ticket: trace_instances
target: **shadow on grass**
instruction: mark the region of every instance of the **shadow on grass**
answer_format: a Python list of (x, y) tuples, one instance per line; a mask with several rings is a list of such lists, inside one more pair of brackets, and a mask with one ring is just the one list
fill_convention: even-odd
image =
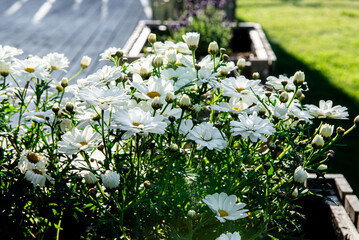
[[(347, 107), (349, 112), (349, 120), (334, 120), (330, 121), (330, 124), (334, 124), (335, 128), (341, 126), (346, 129), (350, 128), (353, 124), (353, 120), (359, 113), (359, 103), (352, 99), (343, 92), (330, 83), (327, 77), (318, 71), (305, 64), (289, 53), (279, 45), (270, 41), (273, 50), (277, 57), (277, 62), (275, 68), (275, 75), (284, 74), (291, 76), (297, 71), (300, 70), (304, 72), (310, 91), (306, 93), (306, 98), (303, 103), (310, 104), (314, 104), (318, 106), (320, 100), (332, 100), (334, 105), (341, 105)], [(358, 133), (359, 129), (356, 129), (339, 141), (337, 145), (333, 146), (333, 150), (336, 152), (335, 159), (328, 161), (329, 172), (334, 173), (342, 173), (347, 179), (354, 190), (356, 195), (359, 195), (359, 135)]]

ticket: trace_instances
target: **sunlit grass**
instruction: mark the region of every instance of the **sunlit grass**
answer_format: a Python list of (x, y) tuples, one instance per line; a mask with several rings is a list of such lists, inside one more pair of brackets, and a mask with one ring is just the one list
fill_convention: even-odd
[[(359, 59), (358, 55), (359, 51), (359, 2), (346, 0), (337, 1), (323, 0), (294, 0), (290, 1), (270, 0), (242, 0), (237, 2), (237, 17), (245, 21), (252, 21), (261, 23), (272, 42), (280, 45), (284, 50), (315, 70), (320, 71), (334, 86), (347, 94), (355, 101), (359, 103)], [(317, 79), (308, 79), (309, 84)]]

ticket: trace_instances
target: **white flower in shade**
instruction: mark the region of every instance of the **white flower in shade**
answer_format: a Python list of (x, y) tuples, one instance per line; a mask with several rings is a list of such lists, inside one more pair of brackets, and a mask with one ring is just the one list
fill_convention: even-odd
[(23, 60), (21, 60), (15, 59), (14, 63), (12, 66), (15, 75), (20, 77), (27, 81), (33, 79), (33, 78), (43, 80), (47, 80), (47, 79), (49, 75), (48, 68), (48, 64), (42, 59), (38, 57), (30, 57), (30, 58)]
[(124, 75), (121, 71), (121, 68), (118, 68), (114, 66), (109, 66), (105, 65), (95, 73), (88, 76), (85, 80), (84, 84), (87, 86), (101, 86), (111, 84), (109, 83), (114, 82), (122, 77), (122, 79)]
[(198, 80), (197, 80), (200, 84), (200, 85), (204, 83), (208, 83), (212, 88), (217, 89), (219, 86), (219, 82), (217, 78), (218, 74), (219, 73), (213, 72), (213, 69), (203, 68), (201, 68), (198, 72)]
[(98, 133), (93, 131), (92, 127), (91, 126), (87, 126), (84, 130), (79, 130), (78, 128), (74, 127), (71, 132), (66, 132), (62, 137), (62, 141), (58, 141), (59, 151), (65, 153), (69, 155), (77, 153), (81, 151), (91, 151), (98, 146), (101, 141), (101, 135)]
[(25, 178), (29, 181), (35, 186), (39, 186), (41, 187), (45, 186), (46, 180), (48, 180), (51, 182), (53, 182), (55, 180), (46, 174), (46, 169), (39, 169), (35, 168), (33, 169), (29, 169), (25, 174)]
[(322, 125), (319, 131), (319, 134), (324, 138), (330, 138), (332, 136), (334, 129), (334, 125), (331, 125), (326, 123)]
[(161, 78), (155, 77), (151, 77), (145, 82), (138, 74), (134, 74), (133, 76), (133, 80), (132, 85), (138, 90), (133, 95), (139, 98), (148, 100), (152, 100), (156, 97), (159, 97), (164, 104), (165, 102), (165, 98), (168, 92), (174, 92), (172, 82)]
[[(226, 76), (231, 72), (237, 69), (237, 67), (233, 62), (230, 62), (226, 63), (226, 65), (220, 66), (217, 70), (218, 74), (222, 76)], [(242, 75), (241, 77), (243, 77)]]
[(177, 61), (177, 50), (175, 49), (170, 49), (165, 52), (165, 57), (166, 57), (169, 64), (175, 64)]
[(106, 173), (101, 175), (102, 182), (105, 187), (110, 189), (117, 188), (119, 186), (120, 182), (120, 176), (117, 172), (111, 171), (106, 171)]
[(339, 105), (335, 106), (333, 106), (333, 102), (330, 100), (326, 101), (322, 100), (320, 100), (319, 105), (319, 107), (316, 106), (311, 104), (308, 104), (304, 106), (307, 111), (308, 111), (310, 115), (314, 116), (314, 117), (322, 119), (322, 118), (331, 119), (348, 119), (349, 113), (348, 115), (347, 108)]
[(10, 62), (10, 61), (14, 59), (12, 58), (23, 53), (23, 51), (14, 47), (9, 46), (5, 45), (7, 46), (0, 45), (0, 61)]
[(113, 115), (112, 123), (115, 124), (111, 127), (121, 129), (127, 132), (122, 136), (122, 139), (126, 139), (136, 133), (147, 136), (149, 133), (162, 134), (164, 133), (167, 126), (167, 122), (164, 122), (164, 117), (160, 115), (153, 117), (151, 116), (151, 112), (147, 112), (137, 107), (132, 109), (121, 109), (115, 112)]
[(282, 103), (278, 104), (274, 106), (271, 105), (270, 108), (271, 108), (272, 116), (278, 119), (279, 119), (283, 120), (287, 118), (288, 109), (286, 104), (285, 103)]
[[(294, 91), (296, 87), (293, 82), (293, 77), (291, 77), (289, 78), (283, 75), (279, 75), (279, 77), (271, 76), (267, 77), (267, 79), (266, 84), (267, 84), (273, 87), (274, 89), (279, 90)], [(286, 81), (287, 83), (285, 87), (285, 89), (282, 84), (283, 81)]]
[(203, 199), (202, 200), (216, 215), (216, 217), (219, 221), (223, 223), (227, 220), (235, 220), (247, 217), (248, 216), (247, 212), (249, 211), (246, 209), (242, 209), (247, 205), (243, 203), (236, 203), (237, 201), (237, 196), (233, 195), (228, 196), (227, 194), (222, 192), (221, 194), (216, 193), (212, 195), (208, 195)]
[(130, 97), (125, 90), (118, 87), (109, 88), (105, 87), (100, 88), (94, 87), (90, 89), (88, 88), (83, 89), (78, 92), (78, 97), (92, 106), (97, 106), (102, 109), (105, 110), (111, 105), (119, 106), (126, 105), (127, 101)]
[(102, 53), (100, 55), (100, 61), (107, 60), (114, 61), (114, 56), (118, 55), (119, 56), (123, 55), (122, 49), (121, 48), (111, 47), (107, 49)]
[(249, 138), (252, 142), (256, 142), (259, 140), (258, 139), (263, 141), (263, 142), (267, 141), (265, 134), (267, 135), (271, 135), (275, 133), (275, 129), (273, 128), (273, 124), (267, 119), (263, 119), (259, 117), (258, 117), (256, 112), (255, 112), (251, 115), (247, 115), (247, 113), (245, 113), (238, 115), (239, 121), (231, 121), (229, 125), (233, 128), (230, 130), (234, 136), (240, 135), (244, 138), (250, 137)]
[(249, 98), (245, 98), (231, 97), (228, 103), (226, 102), (221, 102), (216, 105), (212, 105), (211, 108), (214, 110), (223, 112), (227, 112), (235, 114), (241, 113), (243, 112), (252, 113), (254, 109), (254, 107), (251, 107), (251, 106), (256, 103), (252, 101), (253, 99)]
[(97, 179), (95, 175), (92, 172), (88, 171), (84, 176), (85, 182), (88, 184), (93, 185), (91, 184), (95, 184), (97, 183)]
[(1, 91), (0, 92), (0, 102), (6, 99), (8, 99), (8, 97), (5, 90)]
[(136, 73), (138, 74), (145, 79), (149, 77), (153, 70), (152, 62), (154, 57), (153, 55), (148, 55), (147, 57), (143, 58), (141, 58), (133, 62), (128, 66), (127, 70), (131, 73), (135, 74)]
[(189, 32), (182, 36), (182, 37), (185, 42), (190, 50), (194, 50), (198, 48), (198, 47), (200, 36), (201, 35), (197, 32)]
[(197, 150), (201, 150), (205, 147), (209, 149), (210, 150), (215, 150), (213, 149), (220, 151), (225, 148), (227, 147), (227, 140), (224, 136), (224, 134), (220, 132), (220, 130), (216, 128), (211, 124), (207, 122), (202, 122), (201, 124), (196, 126), (190, 130), (187, 136), (187, 138), (194, 141), (195, 141), (197, 145), (198, 143)]
[(29, 150), (25, 150), (21, 155), (18, 167), (22, 173), (24, 173), (28, 170), (37, 168), (38, 169), (45, 169), (48, 164), (48, 158), (47, 158), (41, 154), (33, 152)]
[(220, 237), (219, 237), (215, 240), (241, 240), (241, 237), (239, 233), (238, 232), (234, 232), (234, 233), (221, 234)]
[(168, 107), (164, 106), (160, 109), (157, 110), (156, 113), (160, 114), (166, 119), (164, 119), (168, 124), (169, 122), (168, 118), (171, 116), (176, 117), (174, 118), (179, 119), (181, 115), (182, 110), (179, 108), (172, 108), (172, 104), (168, 104)]
[(244, 76), (240, 76), (235, 78), (233, 77), (227, 78), (223, 80), (222, 79), (221, 87), (224, 91), (223, 94), (224, 96), (233, 97), (240, 97), (244, 95), (249, 95), (247, 94), (253, 95), (252, 91), (254, 91), (257, 95), (261, 96), (264, 92), (262, 87), (260, 85), (259, 87), (260, 80), (249, 80), (244, 77)]
[(37, 112), (28, 112), (24, 113), (23, 117), (27, 120), (29, 120), (40, 123), (51, 122), (49, 123), (53, 122), (55, 116), (53, 111), (51, 109), (45, 112), (41, 111)]
[(296, 168), (294, 174), (294, 181), (298, 182), (299, 183), (304, 183), (308, 177), (308, 173), (306, 172), (302, 166), (300, 166)]
[(61, 132), (71, 131), (72, 125), (72, 121), (69, 119), (62, 119), (59, 125)]
[(54, 53), (47, 54), (44, 58), (43, 56), (44, 61), (48, 63), (48, 64), (52, 70), (62, 70), (66, 72), (64, 69), (65, 67), (66, 69), (69, 65), (69, 61), (67, 57), (63, 54), (61, 54), (56, 52)]

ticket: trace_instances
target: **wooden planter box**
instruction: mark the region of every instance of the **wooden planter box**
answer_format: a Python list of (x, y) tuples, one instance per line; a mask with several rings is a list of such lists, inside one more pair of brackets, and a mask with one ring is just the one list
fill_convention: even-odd
[[(358, 231), (359, 227), (359, 223), (358, 219), (359, 213), (359, 201), (357, 196), (353, 194), (353, 191), (349, 184), (345, 178), (342, 174), (326, 174), (324, 179), (316, 179), (316, 174), (310, 174), (308, 179), (306, 185), (312, 188), (317, 186), (321, 188), (321, 186), (331, 186), (329, 193), (328, 200), (325, 201), (325, 208), (328, 210), (331, 217), (331, 223), (333, 228), (334, 234), (338, 240), (359, 240), (359, 235)], [(315, 215), (317, 210), (318, 209), (313, 209), (309, 215)], [(321, 220), (319, 215), (318, 221), (322, 221), (325, 216), (322, 216)], [(324, 232), (320, 233), (318, 229), (318, 236)], [(321, 238), (315, 238), (318, 239), (323, 239)], [(316, 228), (314, 225), (314, 229)], [(326, 229), (322, 230), (326, 231)]]
[[(230, 60), (235, 62), (241, 57), (247, 58), (246, 68), (241, 73), (250, 79), (254, 72), (258, 72), (260, 75), (262, 80), (265, 80), (268, 75), (273, 75), (276, 57), (259, 23), (241, 23), (237, 24), (233, 23), (233, 37), (230, 48), (234, 50), (230, 56)], [(168, 25), (164, 24), (160, 21), (148, 21), (144, 20), (139, 22), (136, 28), (125, 45), (123, 50), (125, 55), (129, 60), (131, 62), (145, 56), (143, 50), (146, 45), (148, 36), (151, 32), (156, 32), (158, 35), (162, 33), (164, 34), (168, 34)]]

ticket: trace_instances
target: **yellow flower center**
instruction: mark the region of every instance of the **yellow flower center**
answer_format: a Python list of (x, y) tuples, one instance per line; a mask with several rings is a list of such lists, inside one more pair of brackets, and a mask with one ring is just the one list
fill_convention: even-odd
[(160, 97), (161, 95), (161, 94), (155, 91), (151, 91), (147, 93), (147, 96), (151, 98)]
[(220, 218), (221, 217), (229, 216), (229, 215), (226, 211), (222, 210), (218, 210), (218, 213), (220, 214)]
[(52, 66), (50, 67), (54, 70), (58, 70), (59, 68), (56, 66)]
[(35, 72), (35, 69), (30, 67), (29, 67), (25, 68), (25, 70), (26, 72), (31, 73)]
[(239, 108), (236, 108), (234, 107), (230, 109), (237, 111), (241, 111), (241, 108), (237, 107)]
[(85, 141), (82, 142), (79, 142), (79, 144), (81, 144), (83, 146), (87, 145), (89, 143)]
[(30, 162), (35, 164), (39, 162), (39, 156), (38, 158), (37, 154), (33, 153), (28, 153), (26, 156), (27, 158)]
[(43, 174), (42, 170), (38, 169), (32, 169), (32, 171), (36, 174), (42, 175)]
[(237, 92), (240, 93), (244, 90), (246, 89), (244, 88), (236, 88)]
[(141, 125), (142, 123), (137, 122), (133, 122), (132, 124), (137, 127)]

